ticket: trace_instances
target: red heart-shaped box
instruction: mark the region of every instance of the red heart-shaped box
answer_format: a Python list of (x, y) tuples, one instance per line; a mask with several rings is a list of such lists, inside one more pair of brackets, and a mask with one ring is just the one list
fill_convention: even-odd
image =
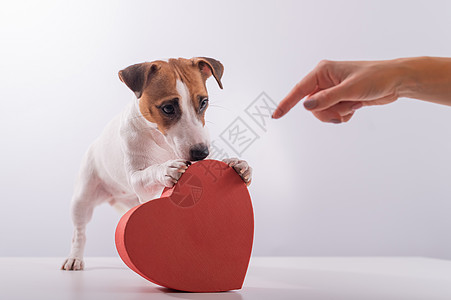
[(213, 160), (205, 160), (192, 164), (181, 177), (174, 187), (163, 191), (162, 196), (133, 208), (122, 217), (116, 229), (116, 246), (120, 256), (127, 266), (143, 277), (156, 284), (173, 289), (192, 292), (215, 292), (232, 290), (241, 288), (246, 274), (252, 249), (254, 226), (252, 203), (246, 185), (234, 169), (222, 162)]

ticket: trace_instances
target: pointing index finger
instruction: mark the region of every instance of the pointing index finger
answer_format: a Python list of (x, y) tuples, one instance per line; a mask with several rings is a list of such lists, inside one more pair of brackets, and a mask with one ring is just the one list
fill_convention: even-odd
[(279, 104), (272, 116), (273, 118), (278, 119), (284, 115), (302, 99), (306, 96), (312, 93), (316, 90), (317, 84), (316, 73), (315, 69), (307, 75), (297, 84), (295, 86), (288, 94)]

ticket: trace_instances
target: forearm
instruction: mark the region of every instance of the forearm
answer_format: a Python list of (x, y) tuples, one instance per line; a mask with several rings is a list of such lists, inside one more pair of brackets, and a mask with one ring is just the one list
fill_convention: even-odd
[(451, 58), (429, 57), (418, 57), (414, 58), (403, 58), (394, 60), (397, 65), (399, 66), (400, 74), (403, 78), (399, 87), (398, 93), (400, 97), (408, 97), (451, 106)]

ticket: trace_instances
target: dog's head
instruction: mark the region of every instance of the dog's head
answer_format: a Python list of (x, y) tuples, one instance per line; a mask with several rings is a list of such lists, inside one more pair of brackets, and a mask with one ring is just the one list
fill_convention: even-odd
[(215, 59), (204, 57), (197, 57), (190, 59), (171, 59), (164, 61), (147, 62), (133, 65), (119, 71), (119, 77), (135, 94), (139, 102), (139, 109), (143, 117), (148, 121), (156, 125), (156, 127), (166, 138), (180, 158), (193, 161), (205, 159), (208, 155), (210, 145), (209, 136), (205, 124), (205, 112), (208, 106), (208, 95), (205, 83), (207, 78), (213, 75), (222, 90), (221, 78), (223, 73), (223, 65)]

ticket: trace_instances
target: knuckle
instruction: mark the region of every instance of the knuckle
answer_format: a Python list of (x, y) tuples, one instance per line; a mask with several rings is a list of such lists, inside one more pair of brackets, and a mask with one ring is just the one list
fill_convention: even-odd
[[(322, 102), (325, 103), (329, 102), (331, 97), (331, 94), (330, 90), (323, 90), (321, 94)], [(320, 104), (321, 106), (321, 103)]]
[(324, 59), (320, 61), (317, 66), (319, 69), (323, 69), (329, 67), (331, 65), (332, 61), (325, 59)]

